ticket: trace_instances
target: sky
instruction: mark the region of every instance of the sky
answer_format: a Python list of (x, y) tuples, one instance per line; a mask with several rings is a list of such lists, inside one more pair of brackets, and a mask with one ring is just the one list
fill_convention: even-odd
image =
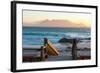
[(78, 13), (74, 12), (76, 13), (72, 12), (73, 13), (65, 12), (58, 12), (44, 11), (30, 11), (26, 10), (28, 11), (23, 11), (23, 26), (35, 26), (44, 27), (42, 26), (47, 27), (90, 27), (91, 25), (91, 14), (87, 13)]

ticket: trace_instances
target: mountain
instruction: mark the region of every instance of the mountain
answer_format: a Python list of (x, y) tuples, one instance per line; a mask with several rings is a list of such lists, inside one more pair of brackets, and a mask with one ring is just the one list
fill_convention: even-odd
[(56, 20), (45, 20), (36, 22), (33, 24), (28, 25), (28, 26), (32, 26), (43, 27), (75, 27), (73, 28), (78, 27), (85, 27), (84, 24), (80, 23), (79, 24), (72, 22), (68, 20), (60, 20), (56, 19), (58, 20), (54, 19)]

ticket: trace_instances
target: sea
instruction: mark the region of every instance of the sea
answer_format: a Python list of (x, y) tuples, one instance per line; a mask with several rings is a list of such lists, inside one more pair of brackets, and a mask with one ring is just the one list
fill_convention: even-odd
[[(57, 27), (59, 28), (55, 27), (29, 27), (23, 26), (22, 29), (22, 46), (24, 47), (29, 46), (33, 46), (37, 47), (35, 46), (40, 46), (40, 47), (44, 45), (44, 38), (48, 38), (54, 45), (55, 47), (59, 48), (60, 54), (60, 55), (56, 57), (57, 56), (52, 57), (54, 56), (51, 56), (47, 59), (50, 61), (66, 60), (70, 60), (71, 58), (71, 51), (66, 51), (67, 49), (71, 49), (67, 47), (69, 47), (69, 46), (72, 47), (70, 45), (68, 46), (66, 44), (63, 44), (59, 43), (59, 40), (63, 38), (71, 39), (75, 38), (76, 39), (85, 38), (89, 38), (87, 41), (87, 39), (78, 44), (80, 47), (80, 48), (86, 46), (85, 48), (88, 48), (90, 46), (91, 30), (90, 28), (61, 28)], [(89, 55), (90, 57), (90, 51), (82, 51), (78, 53), (84, 55)], [(29, 53), (33, 51), (27, 52), (27, 51), (23, 53), (26, 54), (31, 54)], [(84, 44), (85, 42), (85, 46)], [(89, 42), (89, 46), (88, 44)], [(67, 58), (66, 56), (67, 54)]]
[(88, 28), (56, 28), (52, 27), (54, 28), (46, 27), (23, 27), (22, 30), (23, 28), (22, 37), (23, 42), (22, 40), (23, 46), (26, 45), (43, 45), (44, 43), (44, 38), (48, 38), (53, 44), (59, 43), (57, 42), (62, 38), (90, 38), (91, 36), (91, 30)]

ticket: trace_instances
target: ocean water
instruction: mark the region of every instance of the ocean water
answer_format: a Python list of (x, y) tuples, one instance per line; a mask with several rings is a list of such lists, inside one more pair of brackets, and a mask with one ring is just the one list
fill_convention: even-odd
[(44, 27), (24, 27), (23, 25), (22, 31), (23, 29), (22, 36), (22, 42), (23, 46), (28, 45), (29, 46), (30, 45), (34, 45), (32, 46), (36, 45), (34, 46), (39, 45), (43, 45), (44, 43), (44, 38), (48, 38), (53, 44), (57, 44), (60, 39), (64, 37), (65, 38), (90, 38), (91, 36), (91, 30), (88, 28), (52, 28), (46, 27), (48, 28)]

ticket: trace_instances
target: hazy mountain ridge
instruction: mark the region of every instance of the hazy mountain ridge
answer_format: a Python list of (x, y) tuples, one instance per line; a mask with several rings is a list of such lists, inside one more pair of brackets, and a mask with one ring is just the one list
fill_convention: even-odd
[(85, 27), (84, 24), (80, 23), (75, 23), (68, 20), (60, 20), (56, 19), (54, 20), (50, 20), (46, 19), (48, 20), (44, 20), (36, 22), (31, 24), (25, 25), (23, 26), (35, 26), (39, 27), (37, 26), (44, 27), (49, 27), (47, 26), (52, 27)]

